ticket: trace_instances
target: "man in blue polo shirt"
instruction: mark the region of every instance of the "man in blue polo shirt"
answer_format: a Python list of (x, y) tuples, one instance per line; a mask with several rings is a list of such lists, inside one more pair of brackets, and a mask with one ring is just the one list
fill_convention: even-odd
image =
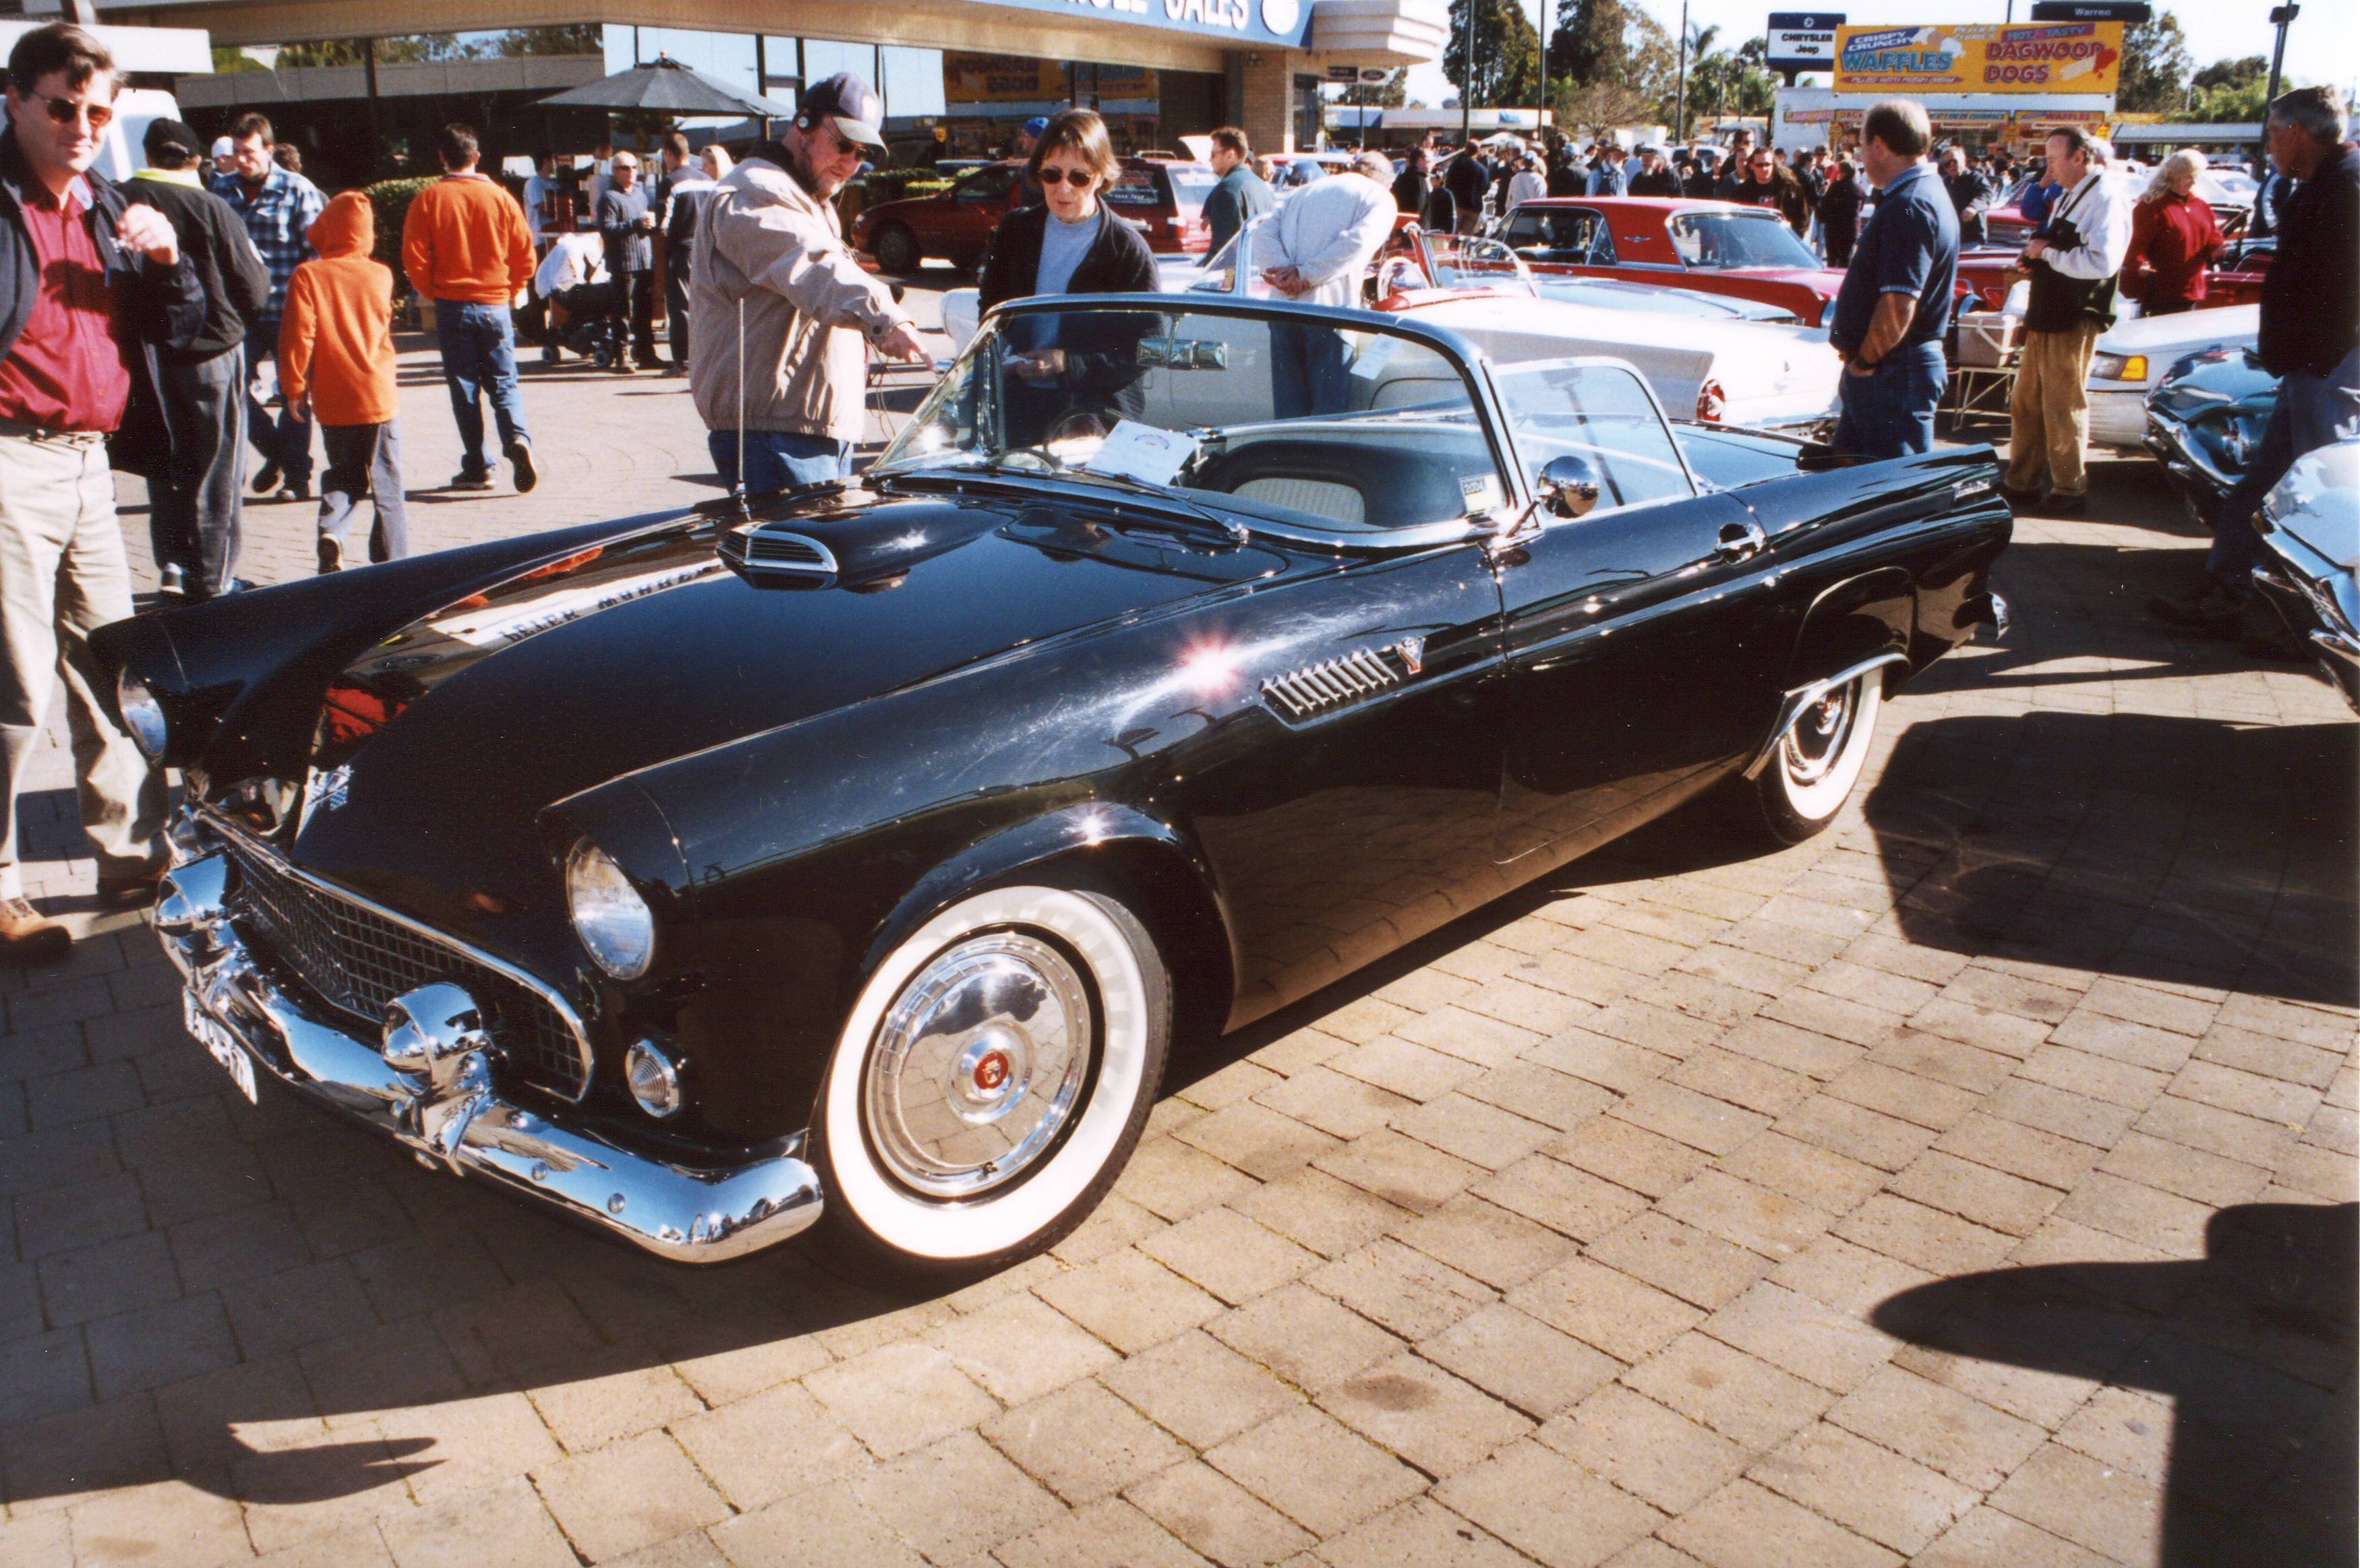
[(1926, 158), (1932, 137), (1928, 116), (1916, 101), (1896, 99), (1879, 102), (1863, 117), (1860, 161), (1879, 194), (1873, 216), (1859, 237), (1834, 307), (1830, 340), (1845, 360), (1835, 446), (1880, 460), (1931, 451), (1935, 412), (1947, 381), (1942, 340), (1950, 321), (1959, 250), (1958, 216), (1947, 191)]

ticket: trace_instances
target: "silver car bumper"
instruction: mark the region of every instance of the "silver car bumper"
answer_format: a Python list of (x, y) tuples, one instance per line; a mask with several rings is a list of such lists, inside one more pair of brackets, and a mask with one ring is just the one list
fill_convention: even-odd
[(701, 1264), (730, 1259), (787, 1239), (819, 1218), (819, 1180), (794, 1143), (791, 1150), (722, 1170), (692, 1169), (621, 1148), (605, 1137), (504, 1100), (493, 1088), (496, 1051), (466, 991), (443, 982), (420, 986), (391, 1005), (381, 1040), (363, 1039), (339, 1016), (290, 996), (259, 967), (236, 923), (236, 868), (225, 852), (206, 843), (205, 831), (184, 817), (173, 826), (175, 865), (161, 885), (153, 921), (165, 950), (184, 978), (183, 1012), (188, 1029), (252, 1096), (257, 1068), (300, 1095), (384, 1132), (408, 1146), (428, 1168), (486, 1177), (673, 1260)]

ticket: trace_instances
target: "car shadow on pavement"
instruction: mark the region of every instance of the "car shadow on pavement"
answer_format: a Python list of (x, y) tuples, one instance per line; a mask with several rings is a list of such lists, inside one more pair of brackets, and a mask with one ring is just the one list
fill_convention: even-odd
[(2222, 1209), (2208, 1220), (2202, 1259), (2158, 1263), (2079, 1262), (2004, 1269), (1942, 1279), (1888, 1297), (1871, 1312), (1876, 1327), (1911, 1344), (1950, 1355), (2157, 1393), (2174, 1400), (2157, 1568), (2333, 1568), (2354, 1563), (2360, 1535), (2360, 1442), (2355, 1442), (2355, 1268), (2360, 1268), (2360, 1205), (2252, 1204)]

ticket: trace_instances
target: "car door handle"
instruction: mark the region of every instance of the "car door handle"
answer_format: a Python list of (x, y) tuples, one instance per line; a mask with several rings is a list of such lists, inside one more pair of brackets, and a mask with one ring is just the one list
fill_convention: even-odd
[(1742, 523), (1732, 522), (1722, 526), (1719, 532), (1713, 552), (1723, 561), (1736, 561), (1747, 559), (1763, 550), (1768, 544), (1765, 531), (1756, 523), (1749, 521)]

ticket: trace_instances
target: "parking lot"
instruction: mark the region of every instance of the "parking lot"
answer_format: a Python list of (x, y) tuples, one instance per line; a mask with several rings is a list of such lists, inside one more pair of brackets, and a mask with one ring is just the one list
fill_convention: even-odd
[[(2147, 462), (2098, 463), (2087, 519), (2023, 518), (1995, 579), (2016, 611), (2010, 638), (1965, 648), (1887, 702), (1871, 780), (1822, 837), (1765, 856), (1677, 820), (1610, 849), (1242, 1033), (1184, 1055), (1117, 1193), (1054, 1253), (939, 1298), (884, 1294), (799, 1247), (691, 1273), (563, 1226), (269, 1093), (253, 1109), (181, 1029), (175, 978), (138, 917), (95, 917), (60, 727), (27, 806), (29, 893), (90, 933), (63, 967), (0, 974), (0, 1192), (14, 1225), (0, 1256), (0, 1563), (694, 1564), (1451, 1564), (1715, 1568), (2351, 1563), (2355, 1557), (2355, 736), (2351, 712), (2304, 670), (2159, 636), (2138, 606), (2191, 579), (2202, 544)], [(413, 528), (430, 548), (717, 495), (684, 380), (530, 370), (526, 393), (544, 481), (531, 497), (436, 494), (457, 452), (432, 352), (405, 339), (401, 368)], [(250, 508), (246, 572), (269, 582), (311, 570), (310, 506)], [(146, 586), (144, 511), (125, 517)]]

